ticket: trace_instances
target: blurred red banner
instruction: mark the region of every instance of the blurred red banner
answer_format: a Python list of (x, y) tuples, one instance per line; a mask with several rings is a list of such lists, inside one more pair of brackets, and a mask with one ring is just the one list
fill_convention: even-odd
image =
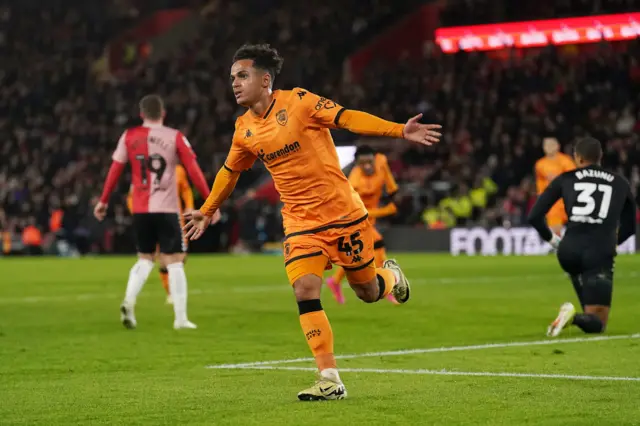
[(627, 13), (623, 14), (601, 15), (587, 17), (503, 23), (497, 24), (439, 28), (435, 33), (436, 42), (445, 53), (454, 53), (460, 51), (496, 50), (511, 47), (521, 48), (546, 46), (551, 44), (556, 45), (587, 43), (596, 43), (600, 41), (614, 41), (634, 39), (640, 37), (640, 13)]

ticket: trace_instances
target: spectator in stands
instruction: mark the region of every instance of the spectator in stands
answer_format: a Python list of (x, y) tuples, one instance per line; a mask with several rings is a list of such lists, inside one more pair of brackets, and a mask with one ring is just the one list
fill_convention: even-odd
[(43, 241), (42, 233), (38, 227), (36, 220), (34, 216), (29, 216), (25, 227), (22, 232), (22, 240), (25, 250), (26, 254), (33, 255), (43, 255), (43, 249), (42, 247)]
[[(554, 134), (568, 149), (576, 138), (591, 134), (605, 142), (605, 166), (625, 174), (638, 189), (640, 156), (640, 107), (636, 94), (640, 92), (640, 56), (637, 42), (628, 43), (624, 49), (604, 44), (586, 51), (550, 48), (539, 51), (513, 52), (510, 58), (498, 58), (486, 53), (408, 59), (397, 65), (378, 63), (370, 66), (360, 84), (341, 85), (341, 61), (353, 46), (345, 40), (362, 40), (418, 1), (403, 2), (397, 9), (380, 0), (315, 0), (305, 3), (285, 0), (279, 8), (269, 7), (271, 1), (223, 2), (207, 17), (199, 40), (178, 50), (177, 56), (135, 68), (131, 81), (105, 77), (106, 62), (97, 62), (106, 41), (132, 23), (131, 16), (144, 17), (158, 5), (153, 2), (118, 3), (118, 13), (113, 13), (112, 2), (69, 2), (11, 4), (0, 8), (0, 51), (3, 55), (0, 96), (0, 213), (4, 246), (20, 251), (23, 229), (34, 220), (46, 247), (51, 234), (84, 250), (131, 250), (128, 228), (130, 223), (115, 201), (111, 222), (103, 230), (87, 219), (86, 212), (101, 177), (105, 174), (111, 152), (121, 130), (136, 120), (133, 101), (149, 91), (161, 91), (167, 98), (169, 124), (187, 132), (209, 179), (221, 167), (238, 112), (230, 98), (223, 59), (248, 36), (276, 33), (275, 43), (293, 64), (280, 83), (308, 87), (352, 107), (365, 109), (394, 120), (422, 110), (426, 120), (445, 123), (444, 141), (432, 149), (381, 146), (383, 151), (390, 149), (389, 163), (401, 186), (398, 213), (391, 221), (435, 228), (460, 224), (520, 223), (533, 197), (527, 178), (541, 153), (540, 140)], [(526, 19), (550, 17), (590, 2), (544, 1), (527, 4), (466, 0), (462, 3), (449, 0), (451, 24), (470, 23), (531, 13)], [(278, 238), (269, 225), (278, 210), (263, 207), (278, 200), (270, 195), (267, 201), (256, 200), (252, 215), (242, 212), (242, 238)], [(242, 176), (238, 189), (251, 188), (264, 177), (258, 165)], [(583, 13), (619, 12), (621, 1), (604, 0)], [(246, 22), (251, 13), (265, 14), (264, 28), (253, 27)], [(224, 235), (236, 235), (233, 213)], [(440, 207), (440, 199), (451, 199), (449, 207)], [(121, 195), (129, 189), (125, 182), (119, 190)], [(96, 70), (102, 74), (98, 81), (93, 77)], [(101, 237), (108, 230), (111, 239)]]

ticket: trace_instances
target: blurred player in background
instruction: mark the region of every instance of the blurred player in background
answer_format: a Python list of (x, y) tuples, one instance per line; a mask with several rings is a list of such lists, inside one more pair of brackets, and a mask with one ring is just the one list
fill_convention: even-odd
[[(376, 219), (393, 215), (397, 212), (397, 206), (390, 200), (397, 191), (398, 187), (389, 167), (386, 156), (375, 152), (371, 147), (364, 145), (356, 149), (355, 158), (356, 163), (349, 175), (349, 181), (359, 195), (368, 211), (370, 223), (375, 226)], [(342, 267), (338, 267), (336, 273), (327, 279), (327, 284), (339, 305), (345, 303), (341, 282), (346, 274)], [(386, 258), (386, 251), (383, 237), (374, 226), (374, 249), (375, 263), (376, 267), (382, 267)], [(386, 298), (393, 303), (398, 304), (391, 292)], [(381, 201), (385, 192), (389, 201), (382, 206)]]
[[(549, 185), (541, 195), (530, 212), (529, 221), (545, 241), (549, 241), (557, 250), (557, 256), (562, 269), (569, 274), (584, 313), (577, 313), (573, 304), (569, 302), (563, 304), (557, 317), (548, 328), (547, 335), (555, 338), (569, 324), (576, 325), (586, 333), (601, 333), (606, 329), (612, 298), (614, 260), (617, 253), (616, 247), (636, 233), (636, 204), (629, 184), (624, 177), (601, 168), (602, 150), (600, 142), (592, 138), (585, 138), (576, 144), (574, 154), (579, 169), (562, 174)], [(566, 231), (562, 240), (546, 226), (544, 218), (547, 213), (558, 200), (564, 200), (570, 215)]]
[[(560, 145), (556, 138), (548, 137), (543, 139), (543, 149), (546, 155), (535, 163), (535, 168), (536, 184), (538, 196), (542, 193), (556, 177), (565, 172), (575, 169), (575, 164), (569, 156), (560, 151)], [(563, 201), (559, 200), (549, 211), (547, 217), (547, 223), (551, 230), (557, 235), (561, 235), (562, 230), (568, 219)]]
[[(176, 172), (177, 190), (179, 195), (180, 221), (181, 228), (184, 226), (182, 214), (194, 210), (194, 200), (193, 193), (185, 169), (179, 164), (176, 168)], [(168, 271), (165, 264), (160, 263), (159, 275), (164, 289), (167, 295), (166, 304), (173, 304), (169, 286)], [(133, 214), (133, 185), (131, 185), (127, 198), (127, 204), (129, 212)], [(160, 249), (158, 245), (156, 251), (156, 256), (160, 259)], [(185, 236), (183, 239), (184, 244), (188, 249), (188, 240)], [(186, 263), (186, 252), (185, 257), (182, 263)]]
[(209, 194), (209, 189), (189, 142), (178, 130), (163, 126), (165, 111), (162, 99), (154, 94), (143, 98), (140, 103), (140, 114), (144, 124), (125, 131), (119, 140), (100, 200), (95, 207), (94, 214), (98, 220), (103, 220), (106, 215), (109, 199), (127, 162), (131, 162), (132, 174), (132, 207), (134, 232), (139, 259), (130, 272), (125, 297), (120, 309), (122, 324), (128, 328), (135, 328), (137, 324), (134, 311), (136, 300), (153, 267), (154, 255), (159, 245), (161, 264), (167, 265), (170, 292), (173, 298), (175, 318), (174, 329), (192, 329), (197, 327), (187, 318), (187, 281), (183, 266), (186, 248), (181, 227), (176, 175), (176, 167), (179, 162), (184, 166), (191, 180), (205, 199)]
[(272, 91), (274, 78), (280, 72), (283, 61), (276, 50), (266, 45), (245, 45), (236, 52), (230, 74), (232, 89), (238, 104), (248, 108), (247, 112), (237, 119), (231, 148), (223, 168), (218, 172), (210, 195), (200, 209), (188, 214), (187, 235), (196, 240), (201, 236), (223, 201), (231, 194), (242, 171), (250, 168), (259, 157), (271, 175), (284, 205), (282, 211), (285, 233), (284, 248), (285, 268), (298, 304), (300, 324), (320, 372), (320, 378), (314, 386), (298, 393), (299, 400), (337, 400), (346, 397), (346, 390), (337, 371), (332, 329), (320, 301), (324, 270), (334, 264), (344, 267), (350, 285), (360, 299), (368, 303), (378, 302), (392, 292), (399, 303), (406, 303), (410, 296), (409, 283), (396, 262), (388, 259), (382, 268), (375, 268), (374, 245), (375, 232), (362, 201), (343, 173), (329, 128), (343, 128), (359, 134), (395, 137), (428, 145), (439, 141), (438, 125), (419, 124), (420, 115), (412, 118), (405, 125), (387, 121), (364, 112), (346, 109), (332, 101), (301, 88)]

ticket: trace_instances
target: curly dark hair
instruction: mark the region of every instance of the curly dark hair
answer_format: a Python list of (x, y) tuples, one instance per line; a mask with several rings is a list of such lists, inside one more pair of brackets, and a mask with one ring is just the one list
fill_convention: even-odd
[(574, 149), (575, 153), (581, 157), (586, 161), (590, 163), (594, 163), (598, 164), (601, 162), (603, 154), (601, 143), (597, 140), (591, 137), (587, 137), (578, 141), (575, 145)]
[(376, 152), (373, 148), (368, 145), (360, 145), (357, 149), (355, 153), (355, 157), (356, 159), (362, 156), (374, 155), (377, 153)]
[(277, 50), (268, 44), (245, 44), (236, 51), (233, 58), (233, 62), (250, 59), (253, 60), (253, 65), (254, 67), (268, 72), (271, 76), (272, 82), (280, 72), (282, 68), (284, 60), (279, 54)]

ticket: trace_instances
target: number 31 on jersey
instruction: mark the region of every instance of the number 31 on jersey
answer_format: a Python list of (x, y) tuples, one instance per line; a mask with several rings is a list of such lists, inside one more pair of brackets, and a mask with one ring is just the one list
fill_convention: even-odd
[[(574, 184), (574, 189), (578, 194), (576, 201), (577, 205), (573, 206), (571, 210), (571, 215), (577, 217), (582, 217), (582, 220), (572, 220), (578, 222), (587, 222), (600, 223), (607, 218), (609, 211), (612, 194), (612, 186), (607, 184), (599, 184), (587, 182), (578, 182)], [(596, 209), (598, 210), (597, 219), (592, 216)], [(594, 197), (600, 193), (599, 201)]]

